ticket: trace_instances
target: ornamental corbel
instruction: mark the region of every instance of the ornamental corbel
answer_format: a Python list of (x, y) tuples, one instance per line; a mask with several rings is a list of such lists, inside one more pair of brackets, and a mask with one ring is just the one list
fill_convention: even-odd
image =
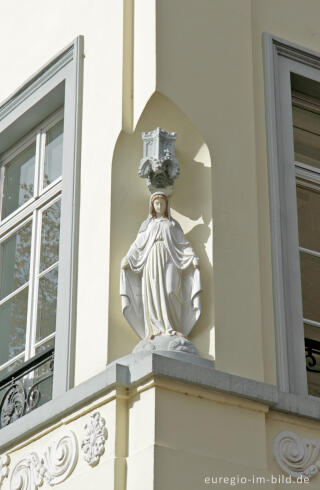
[(151, 193), (158, 191), (164, 191), (168, 197), (172, 194), (175, 179), (179, 176), (180, 170), (178, 161), (175, 156), (175, 149), (176, 133), (165, 131), (159, 127), (154, 130), (142, 133), (143, 147), (143, 157), (140, 162), (138, 173), (139, 177), (145, 178), (148, 188)]

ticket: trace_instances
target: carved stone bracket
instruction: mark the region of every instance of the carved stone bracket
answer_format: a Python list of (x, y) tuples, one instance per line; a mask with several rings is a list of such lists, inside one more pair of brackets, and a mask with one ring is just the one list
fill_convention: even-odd
[(78, 444), (77, 439), (72, 431), (69, 431), (61, 437), (50, 444), (44, 454), (43, 458), (40, 459), (36, 453), (28, 453), (18, 460), (11, 473), (10, 484), (10, 490), (37, 490), (45, 481), (51, 486), (59, 484), (67, 478), (73, 472), (78, 460)]
[(284, 472), (296, 478), (303, 476), (310, 478), (314, 477), (320, 471), (320, 457), (319, 459), (320, 446), (319, 442), (303, 438), (299, 438), (295, 433), (289, 431), (285, 431), (278, 434), (274, 440), (273, 447), (273, 453), (277, 462)]
[(86, 435), (81, 444), (81, 448), (84, 454), (84, 458), (86, 462), (92, 466), (94, 466), (98, 464), (103, 453), (105, 449), (105, 443), (107, 436), (107, 431), (105, 427), (105, 421), (99, 412), (95, 412), (91, 417), (88, 423), (84, 427)]
[(4, 479), (8, 477), (9, 471), (10, 458), (9, 455), (5, 454), (1, 456), (0, 457), (0, 489)]
[(143, 157), (140, 162), (138, 173), (139, 176), (146, 179), (147, 185), (151, 193), (162, 190), (169, 196), (171, 195), (173, 190), (174, 180), (179, 176), (180, 170), (178, 161), (175, 156), (175, 147), (176, 133), (165, 131), (158, 127), (152, 131), (142, 133), (143, 147)]

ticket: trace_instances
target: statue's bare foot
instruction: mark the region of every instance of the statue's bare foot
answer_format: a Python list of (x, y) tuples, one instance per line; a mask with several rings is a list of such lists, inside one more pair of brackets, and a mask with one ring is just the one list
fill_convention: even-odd
[(163, 332), (159, 332), (155, 334), (150, 334), (147, 338), (148, 340), (152, 340), (157, 336), (161, 335), (162, 333)]
[(171, 330), (169, 331), (167, 331), (166, 334), (172, 336), (176, 335), (177, 336), (184, 338), (188, 338), (180, 332), (179, 331)]

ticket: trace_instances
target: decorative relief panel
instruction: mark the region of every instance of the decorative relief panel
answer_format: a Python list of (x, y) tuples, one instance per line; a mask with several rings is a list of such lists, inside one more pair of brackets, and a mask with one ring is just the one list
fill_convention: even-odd
[(78, 445), (76, 437), (72, 431), (68, 431), (66, 434), (51, 443), (45, 452), (43, 458), (40, 459), (36, 453), (29, 453), (20, 458), (12, 470), (10, 482), (10, 490), (36, 490), (46, 481), (51, 486), (57, 485), (69, 477), (77, 464), (78, 456)]
[(95, 412), (91, 417), (89, 422), (84, 427), (86, 435), (81, 444), (81, 448), (84, 454), (84, 458), (92, 467), (98, 464), (103, 453), (105, 449), (105, 444), (107, 433), (105, 426), (105, 420), (101, 416), (99, 412)]
[(7, 454), (3, 454), (5, 455), (0, 456), (0, 489), (4, 479), (8, 477), (9, 471), (10, 458)]
[[(78, 461), (78, 443), (76, 435), (72, 431), (68, 431), (57, 439), (52, 441), (45, 451), (41, 458), (34, 452), (26, 453), (16, 462), (11, 471), (10, 478), (10, 490), (38, 490), (45, 482), (52, 486), (58, 485), (69, 477), (75, 468)], [(84, 454), (84, 459), (92, 466), (97, 465), (105, 449), (105, 443), (107, 436), (107, 431), (105, 427), (105, 421), (99, 412), (95, 412), (90, 418), (89, 422), (85, 426), (86, 435), (81, 444), (81, 447)], [(0, 456), (0, 487), (9, 474), (10, 457), (7, 454)]]
[(42, 485), (43, 481), (42, 471), (40, 459), (36, 453), (28, 453), (18, 460), (18, 461), (15, 465), (11, 474), (10, 485), (10, 490), (36, 490)]
[(77, 440), (73, 432), (69, 431), (66, 435), (57, 440), (53, 441), (51, 445), (46, 450), (42, 459), (44, 471), (43, 474), (45, 480), (52, 486), (59, 484), (67, 478), (73, 471), (77, 463), (78, 457), (78, 445)]
[(298, 437), (294, 432), (285, 431), (278, 434), (274, 440), (273, 447), (274, 456), (277, 462), (284, 472), (296, 478), (300, 476), (305, 476), (311, 478), (315, 476), (319, 472), (320, 466), (320, 460), (319, 456), (320, 448), (320, 442)]

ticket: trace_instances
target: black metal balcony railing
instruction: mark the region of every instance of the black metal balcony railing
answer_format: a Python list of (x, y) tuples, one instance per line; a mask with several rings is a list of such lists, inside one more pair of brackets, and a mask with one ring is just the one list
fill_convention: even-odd
[(305, 342), (306, 362), (306, 366), (307, 372), (314, 373), (320, 373), (320, 342), (317, 341), (312, 339), (306, 338), (305, 337)]
[(51, 400), (52, 394), (53, 368), (54, 364), (54, 348), (52, 347), (30, 359), (13, 371), (0, 378), (0, 428), (8, 425), (47, 401)]

